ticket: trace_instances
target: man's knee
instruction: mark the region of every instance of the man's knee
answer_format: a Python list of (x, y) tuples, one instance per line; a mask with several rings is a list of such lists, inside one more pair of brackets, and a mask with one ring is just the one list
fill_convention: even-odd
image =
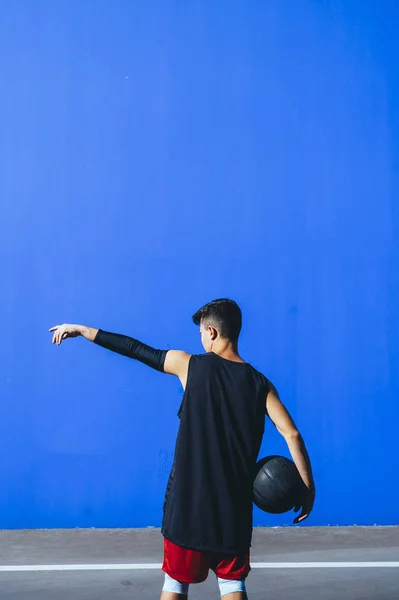
[(168, 592), (187, 596), (188, 594), (189, 584), (180, 582), (172, 578), (165, 573), (165, 579), (163, 588), (162, 592)]
[(242, 593), (246, 593), (245, 579), (237, 580), (231, 580), (223, 579), (218, 577), (218, 581), (220, 592), (221, 597), (222, 597), (228, 594), (240, 592)]

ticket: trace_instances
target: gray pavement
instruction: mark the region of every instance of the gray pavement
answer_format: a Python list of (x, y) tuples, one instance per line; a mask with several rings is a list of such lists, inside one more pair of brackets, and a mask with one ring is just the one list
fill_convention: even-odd
[[(310, 563), (302, 568), (254, 568), (248, 579), (249, 599), (291, 600), (399, 600), (399, 568), (366, 567), (346, 568), (314, 568), (314, 562), (399, 562), (399, 527), (361, 527), (339, 528), (300, 527), (296, 528), (261, 528), (255, 530), (252, 551), (252, 562), (282, 563)], [(0, 531), (0, 566), (12, 568), (29, 565), (58, 565), (107, 564), (156, 564), (162, 561), (162, 540), (159, 529), (127, 530), (86, 530)], [(156, 569), (128, 569), (113, 570), (0, 572), (0, 600), (90, 600), (155, 599), (159, 597), (163, 579), (163, 573)], [(210, 574), (206, 583), (190, 587), (190, 597), (194, 600), (205, 599), (216, 600), (219, 596), (214, 574)]]

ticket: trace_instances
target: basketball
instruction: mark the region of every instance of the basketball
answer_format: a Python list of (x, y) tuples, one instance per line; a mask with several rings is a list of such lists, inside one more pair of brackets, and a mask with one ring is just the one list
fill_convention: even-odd
[(300, 504), (303, 492), (304, 485), (295, 464), (288, 458), (281, 456), (270, 456), (262, 459), (256, 464), (256, 474), (253, 486), (253, 499), (256, 506), (266, 512), (273, 514), (280, 514), (292, 510), (296, 505)]

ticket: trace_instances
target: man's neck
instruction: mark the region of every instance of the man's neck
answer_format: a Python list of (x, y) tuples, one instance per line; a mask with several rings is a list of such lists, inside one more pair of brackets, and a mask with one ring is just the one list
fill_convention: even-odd
[(239, 363), (245, 362), (240, 356), (238, 350), (238, 344), (232, 342), (228, 340), (221, 340), (212, 347), (212, 352), (216, 354), (225, 359), (235, 362), (241, 362)]

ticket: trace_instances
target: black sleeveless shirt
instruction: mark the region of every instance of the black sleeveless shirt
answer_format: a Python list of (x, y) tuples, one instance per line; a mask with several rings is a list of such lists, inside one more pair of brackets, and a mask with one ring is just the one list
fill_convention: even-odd
[(186, 388), (178, 415), (181, 420), (176, 444), (174, 461), (166, 492), (162, 530), (165, 538), (184, 548), (235, 555), (248, 551), (251, 545), (252, 531), (252, 485), (255, 467), (264, 431), (266, 397), (271, 388), (269, 380), (247, 363), (239, 363), (227, 360), (213, 353), (191, 356)]

